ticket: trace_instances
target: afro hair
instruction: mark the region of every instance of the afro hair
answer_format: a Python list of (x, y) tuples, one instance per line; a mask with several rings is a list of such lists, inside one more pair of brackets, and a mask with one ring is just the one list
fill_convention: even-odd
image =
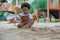
[(21, 9), (24, 7), (28, 7), (26, 8), (30, 9), (30, 4), (28, 3), (24, 3), (21, 5)]

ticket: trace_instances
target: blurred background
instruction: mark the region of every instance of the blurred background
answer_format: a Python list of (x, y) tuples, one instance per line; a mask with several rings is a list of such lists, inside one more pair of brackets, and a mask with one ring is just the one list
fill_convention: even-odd
[[(29, 11), (32, 15), (36, 10), (40, 10), (41, 11), (41, 15), (37, 16), (39, 17), (39, 22), (45, 22), (46, 21), (46, 17), (47, 13), (45, 12), (47, 8), (47, 3), (48, 5), (47, 0), (0, 0), (0, 3), (1, 4), (3, 7), (0, 7), (0, 16), (0, 21), (6, 21), (6, 10), (1, 8), (7, 7), (8, 4), (12, 4), (8, 7), (8, 11), (13, 11), (10, 13), (17, 12), (22, 13), (21, 7), (20, 9), (22, 3), (27, 2), (29, 3), (31, 7)], [(52, 11), (50, 14), (51, 23), (52, 22), (58, 22), (58, 12), (53, 13)], [(58, 2), (57, 0), (51, 0), (53, 6), (55, 6), (59, 3)], [(16, 6), (16, 9), (11, 9), (14, 8), (13, 6)], [(11, 5), (13, 7), (10, 8)], [(1, 3), (5, 3), (4, 4), (2, 4)], [(3, 5), (5, 4), (5, 5), (4, 7)], [(3, 10), (4, 10), (4, 11), (3, 12)]]

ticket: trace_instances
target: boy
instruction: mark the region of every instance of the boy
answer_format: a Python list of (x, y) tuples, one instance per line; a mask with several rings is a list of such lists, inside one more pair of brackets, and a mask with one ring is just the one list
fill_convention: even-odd
[(24, 12), (19, 15), (21, 20), (21, 22), (22, 23), (18, 24), (18, 28), (29, 27), (30, 28), (32, 26), (33, 22), (33, 17), (29, 12), (30, 6), (31, 5), (27, 3), (23, 3), (21, 6), (21, 8), (23, 11)]

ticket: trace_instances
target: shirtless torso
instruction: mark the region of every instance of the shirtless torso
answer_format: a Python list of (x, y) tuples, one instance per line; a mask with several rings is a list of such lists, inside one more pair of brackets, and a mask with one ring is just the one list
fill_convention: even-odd
[[(33, 16), (30, 14), (26, 15), (22, 14), (20, 15), (21, 17), (21, 22), (18, 26), (18, 28), (23, 28), (21, 27), (28, 26), (32, 26), (32, 23), (31, 21), (33, 20)], [(28, 24), (29, 25), (27, 25), (27, 24)], [(31, 24), (31, 25), (30, 25), (30, 24)]]

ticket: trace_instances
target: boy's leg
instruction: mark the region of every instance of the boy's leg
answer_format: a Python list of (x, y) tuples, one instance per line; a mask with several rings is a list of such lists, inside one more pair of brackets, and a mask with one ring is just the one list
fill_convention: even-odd
[(29, 22), (24, 26), (31, 28), (34, 23), (35, 22)]

